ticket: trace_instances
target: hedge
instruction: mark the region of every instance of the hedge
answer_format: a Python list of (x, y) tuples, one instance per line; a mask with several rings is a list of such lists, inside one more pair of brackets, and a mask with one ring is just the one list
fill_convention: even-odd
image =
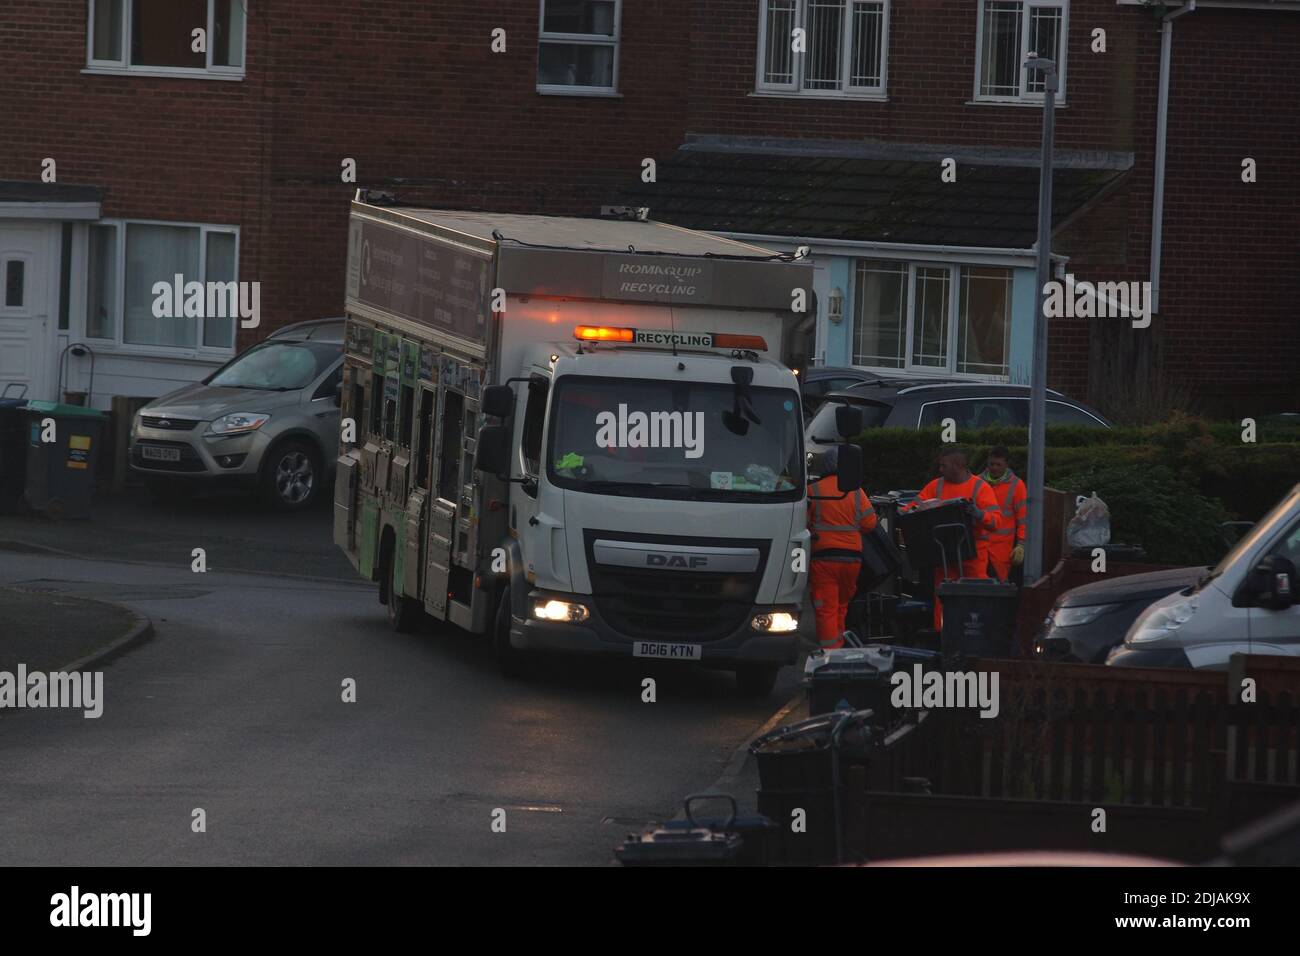
[[(1157, 490), (1162, 501), (1166, 496), (1192, 502), (1188, 508), (1202, 520), (1257, 520), (1300, 480), (1300, 428), (1290, 424), (1260, 423), (1254, 444), (1243, 443), (1240, 424), (1179, 418), (1162, 425), (1111, 429), (1054, 426), (1048, 427), (1044, 474), (1049, 485), (1080, 493), (1096, 491), (1105, 500), (1102, 488), (1084, 488), (1088, 480), (1104, 481), (1121, 496), (1117, 508), (1148, 507), (1151, 498), (1140, 493), (1142, 485)], [(921, 488), (935, 473), (935, 459), (944, 445), (939, 427), (925, 430), (870, 429), (857, 439), (863, 449), (867, 489), (874, 493), (903, 488)], [(1002, 427), (960, 432), (957, 447), (965, 452), (974, 470), (982, 470), (989, 447), (1003, 444), (1011, 453), (1012, 467), (1023, 477), (1027, 476), (1027, 429)], [(1134, 516), (1115, 514), (1118, 526), (1136, 528), (1142, 523)], [(1161, 549), (1155, 541), (1138, 539), (1153, 555)], [(1200, 549), (1195, 533), (1184, 543)]]

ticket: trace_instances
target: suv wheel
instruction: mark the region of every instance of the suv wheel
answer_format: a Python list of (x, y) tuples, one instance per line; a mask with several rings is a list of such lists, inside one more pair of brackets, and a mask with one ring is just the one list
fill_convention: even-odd
[(310, 443), (300, 440), (290, 440), (271, 448), (263, 467), (262, 474), (263, 492), (270, 504), (278, 510), (293, 511), (304, 509), (315, 500), (321, 477), (321, 469), (318, 452)]

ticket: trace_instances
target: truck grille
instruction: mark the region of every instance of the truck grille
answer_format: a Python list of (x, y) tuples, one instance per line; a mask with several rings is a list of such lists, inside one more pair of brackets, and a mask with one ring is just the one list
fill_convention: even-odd
[[(592, 585), (594, 607), (609, 626), (631, 638), (707, 642), (725, 638), (744, 625), (753, 607), (767, 559), (768, 541), (760, 539), (724, 539), (632, 534), (586, 529), (584, 534), (587, 563)], [(759, 549), (760, 557), (756, 570), (746, 573), (648, 569), (596, 564), (594, 553), (596, 539), (713, 547), (743, 547)]]

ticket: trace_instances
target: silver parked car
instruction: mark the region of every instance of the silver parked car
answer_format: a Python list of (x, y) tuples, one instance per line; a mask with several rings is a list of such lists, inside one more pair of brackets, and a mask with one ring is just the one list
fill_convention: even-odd
[(339, 416), (338, 400), (342, 366), (343, 319), (326, 319), (289, 325), (237, 356), (200, 383), (188, 385), (150, 402), (136, 414), (131, 428), (130, 465), (159, 495), (172, 495), (180, 489), (232, 483), (256, 486), (273, 506), (286, 510), (301, 509), (313, 502), (331, 475), (338, 442)]

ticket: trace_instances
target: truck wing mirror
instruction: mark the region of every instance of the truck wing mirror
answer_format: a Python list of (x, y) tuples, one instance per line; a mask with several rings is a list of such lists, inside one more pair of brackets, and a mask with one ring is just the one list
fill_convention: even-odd
[(838, 452), (837, 473), (837, 484), (841, 494), (848, 494), (863, 487), (863, 469), (862, 450), (860, 446), (846, 443), (840, 446)]
[(479, 429), (476, 447), (475, 467), (478, 471), (505, 477), (509, 469), (511, 430), (507, 425), (486, 425)]
[(846, 439), (855, 438), (864, 431), (864, 416), (861, 408), (850, 405), (838, 405), (836, 409), (836, 426), (839, 436)]
[(1267, 609), (1279, 611), (1288, 609), (1295, 604), (1296, 569), (1292, 561), (1279, 555), (1270, 555), (1262, 559), (1255, 567), (1252, 574), (1252, 588), (1258, 605)]
[(513, 389), (507, 385), (496, 385), (485, 388), (480, 407), (483, 413), (489, 416), (503, 419), (510, 417), (513, 411), (515, 399)]

